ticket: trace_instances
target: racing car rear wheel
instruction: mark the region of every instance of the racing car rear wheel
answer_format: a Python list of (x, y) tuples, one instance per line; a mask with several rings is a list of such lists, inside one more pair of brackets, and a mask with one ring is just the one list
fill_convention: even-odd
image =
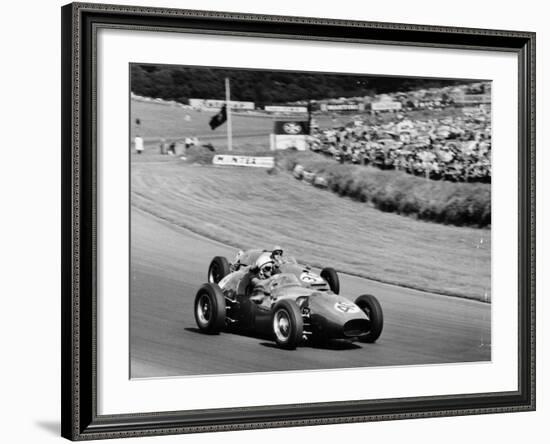
[(217, 284), (226, 276), (230, 273), (230, 267), (229, 263), (225, 257), (219, 256), (215, 256), (211, 262), (208, 271), (208, 282)]
[(367, 315), (370, 321), (370, 329), (367, 334), (363, 335), (358, 339), (362, 342), (373, 343), (379, 338), (383, 328), (383, 314), (381, 306), (376, 297), (369, 295), (361, 295), (355, 300), (355, 304)]
[(273, 309), (272, 322), (272, 326), (275, 340), (278, 345), (284, 348), (291, 349), (295, 349), (301, 340), (303, 335), (303, 321), (301, 313), (295, 303), (287, 300), (283, 300), (278, 302)]
[(212, 334), (218, 334), (225, 326), (226, 307), (225, 298), (221, 290), (217, 284), (206, 283), (200, 288), (195, 298), (195, 319), (198, 326), (201, 331)]
[(328, 284), (332, 292), (338, 295), (340, 290), (339, 278), (337, 273), (334, 269), (330, 267), (325, 267), (327, 268), (322, 269), (320, 275)]

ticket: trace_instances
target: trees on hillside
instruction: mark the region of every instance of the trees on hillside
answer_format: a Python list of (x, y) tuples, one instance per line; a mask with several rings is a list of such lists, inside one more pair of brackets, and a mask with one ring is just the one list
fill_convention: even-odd
[(184, 103), (190, 98), (198, 98), (221, 99), (225, 98), (224, 83), (225, 76), (231, 78), (231, 95), (233, 100), (252, 101), (258, 106), (269, 104), (291, 102), (301, 100), (364, 96), (369, 94), (402, 91), (418, 88), (438, 87), (451, 84), (466, 83), (462, 81), (450, 81), (438, 79), (418, 79), (391, 77), (372, 77), (363, 75), (310, 73), (304, 72), (252, 70), (236, 69), (188, 67), (165, 65), (145, 65), (133, 64), (131, 68), (131, 89), (133, 93), (143, 96), (178, 101)]

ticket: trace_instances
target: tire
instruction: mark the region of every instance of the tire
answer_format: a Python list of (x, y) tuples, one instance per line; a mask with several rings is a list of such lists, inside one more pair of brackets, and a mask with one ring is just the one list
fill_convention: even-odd
[(383, 327), (383, 312), (381, 306), (376, 297), (369, 295), (361, 295), (355, 300), (355, 304), (368, 316), (371, 322), (371, 328), (369, 332), (359, 338), (360, 342), (372, 343), (376, 341), (381, 334)]
[(339, 295), (340, 287), (339, 278), (337, 272), (332, 267), (327, 267), (322, 269), (320, 275), (328, 284), (332, 292)]
[(294, 302), (287, 300), (282, 300), (276, 304), (272, 311), (272, 326), (274, 338), (276, 342), (280, 347), (288, 349), (295, 349), (302, 340), (303, 332), (303, 321), (302, 316), (298, 308)]
[(194, 309), (195, 318), (197, 325), (201, 331), (210, 334), (217, 334), (224, 329), (225, 325), (226, 309), (225, 298), (221, 290), (217, 284), (206, 283), (202, 286), (197, 293), (195, 298)]
[(219, 256), (215, 256), (211, 262), (208, 271), (208, 282), (212, 284), (217, 284), (226, 276), (230, 273), (230, 267), (229, 263), (225, 257)]

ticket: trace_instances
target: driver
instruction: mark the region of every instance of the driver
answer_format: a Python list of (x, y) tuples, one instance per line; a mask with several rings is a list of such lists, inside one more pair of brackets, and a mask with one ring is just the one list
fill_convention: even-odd
[(257, 302), (261, 301), (266, 295), (269, 295), (269, 291), (267, 291), (267, 284), (269, 280), (275, 273), (275, 264), (272, 258), (272, 254), (266, 252), (260, 255), (256, 262), (254, 269), (255, 276), (251, 278), (252, 291), (251, 292), (251, 300)]
[(273, 247), (271, 254), (271, 258), (274, 264), (277, 268), (281, 266), (284, 262), (283, 257), (283, 248), (277, 245)]

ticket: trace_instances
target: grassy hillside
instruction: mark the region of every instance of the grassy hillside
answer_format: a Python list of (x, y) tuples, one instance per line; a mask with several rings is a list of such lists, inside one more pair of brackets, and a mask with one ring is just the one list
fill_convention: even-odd
[[(351, 165), (339, 165), (335, 161), (313, 153), (286, 153), (278, 152), (278, 165), (292, 169), (296, 161), (311, 171), (319, 173), (329, 180), (330, 189), (341, 195), (371, 204), (380, 210), (398, 213), (432, 221), (459, 225), (488, 226), (490, 222), (490, 185), (449, 183), (441, 181), (428, 181), (406, 174), (393, 171), (382, 171)], [(197, 136), (201, 143), (212, 143), (217, 153), (227, 151), (226, 124), (212, 132), (207, 123), (214, 113), (183, 109), (179, 106), (131, 100), (131, 136), (140, 135), (145, 138), (147, 153), (159, 153), (159, 138), (164, 137), (168, 141), (182, 141), (187, 136)], [(233, 141), (234, 153), (260, 153), (269, 149), (269, 138), (273, 125), (273, 118), (233, 114)], [(329, 127), (333, 125), (345, 124), (351, 116), (317, 116), (320, 125)], [(209, 161), (209, 152), (199, 154)], [(184, 152), (181, 143), (177, 149), (178, 154)]]
[(240, 168), (191, 165), (173, 157), (161, 156), (145, 152), (142, 156), (132, 155), (131, 199), (133, 205), (177, 225), (240, 248), (267, 247), (274, 243), (281, 244), (292, 254), (313, 265), (334, 267), (357, 275), (416, 288), (482, 300), (490, 300), (490, 261), (491, 241), (490, 230), (449, 226), (424, 222), (377, 210), (371, 207), (301, 183), (285, 172), (270, 175), (263, 170)]
[[(144, 138), (147, 146), (157, 145), (161, 137), (171, 140), (181, 140), (189, 136), (197, 136), (201, 143), (211, 143), (217, 151), (227, 149), (227, 123), (212, 131), (208, 124), (215, 112), (189, 110), (176, 106), (131, 100), (131, 107), (130, 133), (132, 140), (137, 134)], [(232, 117), (233, 145), (238, 150), (248, 150), (269, 149), (269, 136), (273, 128), (273, 121), (271, 117), (248, 116), (234, 113)], [(140, 120), (140, 125), (136, 124), (136, 119)]]

